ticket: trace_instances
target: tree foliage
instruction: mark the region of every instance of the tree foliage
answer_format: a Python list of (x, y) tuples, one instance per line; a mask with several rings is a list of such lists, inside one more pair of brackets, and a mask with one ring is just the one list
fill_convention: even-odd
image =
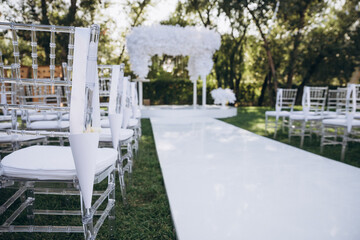
[[(178, 2), (175, 10), (162, 24), (186, 26), (195, 25), (206, 27), (220, 32), (222, 40), (221, 48), (213, 55), (214, 65), (213, 70), (208, 79), (208, 92), (214, 87), (228, 87), (234, 90), (238, 102), (242, 104), (257, 104), (262, 105), (273, 104), (277, 87), (297, 87), (299, 100), (301, 98), (302, 90), (305, 85), (324, 85), (333, 87), (346, 85), (354, 71), (360, 64), (360, 3), (355, 0), (250, 0), (188, 0)], [(108, 7), (108, 0), (72, 0), (68, 1), (58, 0), (24, 0), (19, 3), (2, 0), (1, 5), (7, 11), (1, 11), (0, 17), (9, 21), (45, 24), (87, 26), (99, 18), (100, 10)], [(127, 62), (124, 38), (131, 28), (142, 24), (149, 17), (147, 13), (150, 6), (156, 7), (157, 1), (145, 0), (126, 0), (122, 6), (128, 20), (128, 27), (118, 40), (121, 44), (113, 44), (109, 33), (116, 24), (112, 19), (106, 18), (100, 22), (102, 31), (99, 55), (99, 59), (108, 63)], [(149, 77), (153, 81), (179, 80), (188, 79), (186, 68), (188, 60), (186, 56), (165, 56), (153, 56)], [(62, 57), (66, 56), (67, 39), (58, 39), (57, 51), (63, 52)], [(43, 49), (48, 48), (47, 37), (45, 33), (40, 39), (39, 46)], [(48, 56), (39, 52), (39, 62), (45, 64), (48, 60)], [(163, 69), (170, 61), (174, 66), (171, 71)], [(167, 92), (166, 86), (162, 89), (158, 83), (155, 91)], [(127, 64), (126, 72), (131, 75), (131, 70)], [(118, 56), (113, 56), (113, 52), (120, 52)], [(11, 51), (4, 50), (4, 56)], [(191, 99), (187, 96), (180, 101)], [(20, 36), (23, 40), (30, 36)], [(58, 59), (58, 63), (65, 59)], [(193, 92), (189, 90), (188, 96)]]

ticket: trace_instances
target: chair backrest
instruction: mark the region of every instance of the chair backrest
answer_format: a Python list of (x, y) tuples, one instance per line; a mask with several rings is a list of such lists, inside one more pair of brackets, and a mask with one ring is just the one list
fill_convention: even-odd
[(105, 109), (105, 113), (108, 114), (116, 113), (117, 106), (117, 102), (120, 101), (119, 96), (121, 94), (120, 90), (124, 75), (124, 64), (118, 65), (98, 65), (99, 71), (99, 86), (100, 106)]
[(124, 119), (123, 122), (122, 126), (123, 128), (127, 128), (130, 117), (131, 119), (132, 113), (131, 105), (130, 86), (130, 77), (128, 76), (126, 77), (124, 77), (123, 80), (122, 87), (120, 91), (121, 93), (119, 105), (120, 114), (122, 114)]
[(326, 107), (327, 111), (336, 111), (337, 107), (338, 97), (338, 89), (329, 89), (327, 99), (327, 105)]
[(360, 110), (360, 84), (353, 84), (355, 88), (356, 92), (356, 111), (359, 112)]
[[(89, 82), (94, 78), (88, 77), (95, 74), (87, 70), (92, 68), (88, 63), (96, 64), (97, 54), (97, 48), (99, 33), (99, 28), (96, 24), (88, 28), (82, 28), (26, 24), (8, 23), (0, 22), (0, 28), (10, 33), (5, 36), (10, 36), (10, 40), (3, 41), (12, 43), (13, 53), (13, 59), (6, 59), (7, 65), (11, 65), (12, 76), (5, 76), (4, 71), (5, 65), (0, 51), (0, 84), (13, 86), (12, 95), (16, 90), (16, 97), (12, 97), (11, 102), (3, 103), (0, 106), (5, 109), (10, 109), (14, 120), (16, 120), (16, 111), (40, 111), (67, 112), (71, 110), (68, 104), (63, 104), (57, 99), (55, 105), (43, 100), (52, 91), (66, 93), (72, 85), (72, 90), (77, 89), (77, 95), (82, 91), (83, 99), (71, 96), (77, 107), (81, 105), (82, 109), (77, 108), (77, 112), (72, 119), (83, 120), (81, 130), (78, 131), (83, 131), (85, 125), (90, 125), (92, 120), (91, 113), (93, 112), (91, 99), (93, 94), (93, 85)], [(40, 78), (38, 75), (38, 53), (37, 36), (39, 32), (46, 32), (50, 34), (49, 72), (50, 70), (49, 78)], [(31, 78), (25, 77), (21, 75), (21, 64), (20, 53), (18, 33), (30, 35), (30, 43), (32, 51), (31, 56), (33, 73)], [(59, 34), (68, 36), (68, 41), (66, 71), (64, 70), (64, 79), (57, 78), (55, 62), (56, 56), (56, 39)], [(27, 131), (19, 130), (15, 127), (9, 132), (26, 134), (49, 135), (68, 135), (68, 133), (57, 133), (42, 131)], [(2, 86), (1, 93), (7, 95), (6, 90)], [(75, 60), (78, 62), (75, 70)], [(77, 104), (82, 101), (86, 103)], [(76, 82), (71, 82), (73, 78)]]
[(133, 107), (138, 106), (139, 102), (138, 101), (137, 86), (137, 82), (131, 82), (130, 85), (130, 91), (131, 99), (131, 103)]
[(347, 89), (349, 88), (345, 87), (338, 87), (336, 90), (336, 112), (338, 115), (342, 115), (346, 113), (346, 105)]
[(322, 114), (324, 110), (326, 101), (328, 87), (312, 87), (306, 86), (305, 85), (303, 94), (302, 103), (303, 109), (305, 109), (311, 112), (317, 113), (318, 114)]
[(111, 65), (100, 65), (98, 66), (99, 86), (100, 106), (100, 107), (108, 109), (110, 93), (111, 85), (111, 80), (113, 73), (113, 69)]
[(293, 111), (293, 108), (295, 104), (297, 89), (286, 89), (278, 88), (277, 92), (276, 103), (276, 109), (280, 111), (283, 110), (288, 110)]

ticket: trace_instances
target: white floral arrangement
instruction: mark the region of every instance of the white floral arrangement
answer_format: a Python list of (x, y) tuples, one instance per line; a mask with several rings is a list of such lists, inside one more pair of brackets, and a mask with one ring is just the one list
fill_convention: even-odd
[(215, 51), (219, 49), (221, 42), (221, 38), (219, 34), (213, 30), (201, 27), (189, 26), (185, 27), (165, 25), (154, 25), (150, 26), (144, 26), (134, 27), (126, 39), (127, 50), (130, 58), (131, 70), (140, 78), (146, 78), (149, 70), (148, 66), (151, 64), (151, 57), (154, 55), (161, 55), (165, 54), (173, 56), (189, 56), (188, 69), (191, 81), (196, 81), (199, 76), (203, 77), (209, 74), (213, 65), (212, 57)]
[(231, 89), (228, 89), (219, 88), (215, 89), (210, 92), (212, 97), (214, 100), (214, 104), (220, 104), (223, 106), (225, 106), (226, 102), (231, 103), (235, 103), (236, 99), (235, 95)]

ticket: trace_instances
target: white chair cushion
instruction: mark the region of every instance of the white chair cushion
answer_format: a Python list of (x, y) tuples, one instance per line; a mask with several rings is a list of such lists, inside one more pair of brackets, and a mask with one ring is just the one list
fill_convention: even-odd
[(0, 143), (7, 143), (16, 142), (14, 141), (22, 142), (34, 140), (46, 138), (43, 136), (38, 136), (20, 135), (10, 135), (3, 133), (1, 134), (0, 135)]
[(43, 130), (52, 129), (61, 129), (68, 128), (69, 126), (69, 121), (35, 121), (37, 122), (33, 122), (28, 125), (27, 124), (27, 129), (45, 129)]
[[(105, 142), (110, 142), (112, 141), (111, 130), (110, 128), (103, 128), (105, 129), (101, 129), (100, 137), (100, 141)], [(130, 129), (122, 129), (121, 128), (120, 133), (119, 141), (123, 141), (128, 139), (132, 137), (134, 133), (134, 131)]]
[(333, 111), (324, 111), (323, 114), (326, 115), (337, 115), (337, 112)]
[[(338, 126), (347, 127), (347, 119), (345, 118), (334, 118), (332, 119), (325, 119), (321, 122), (325, 125), (327, 125)], [(360, 125), (360, 120), (353, 120), (352, 122), (352, 126), (359, 127)]]
[[(29, 118), (30, 121), (49, 121), (57, 119), (57, 115), (55, 114), (32, 114), (34, 115), (30, 115)], [(24, 118), (23, 118), (24, 120), (26, 119)]]
[(9, 115), (3, 116), (5, 115), (0, 115), (0, 121), (10, 121), (11, 120), (11, 116)]
[(289, 116), (291, 120), (300, 120), (298, 121), (305, 120), (307, 118), (308, 121), (309, 120), (322, 120), (324, 117), (320, 115), (313, 115), (311, 114), (307, 115), (307, 117), (304, 114), (290, 114), (290, 116)]
[[(43, 180), (70, 180), (76, 177), (76, 171), (71, 149), (70, 147), (50, 146), (33, 146), (18, 150), (6, 156), (1, 162), (3, 172), (3, 176)], [(117, 158), (117, 152), (115, 149), (107, 148), (98, 148), (98, 157), (96, 161), (96, 174), (101, 172), (116, 162)]]
[(110, 125), (109, 120), (106, 116), (106, 118), (101, 119), (100, 124), (101, 124), (101, 128), (110, 128)]
[[(302, 115), (306, 112), (302, 111), (295, 111), (291, 112), (291, 115)], [(314, 112), (308, 112), (308, 115), (316, 115), (316, 113)]]
[(286, 111), (281, 111), (277, 113), (276, 111), (267, 111), (265, 112), (266, 116), (276, 117), (278, 113), (279, 118), (280, 117), (286, 117), (290, 115), (290, 112)]
[[(12, 128), (12, 126), (11, 122), (2, 122), (4, 123), (0, 123), (0, 129), (8, 129)], [(18, 122), (17, 125), (18, 126), (19, 126)]]
[[(27, 110), (28, 114), (38, 113), (37, 112), (36, 110), (29, 109), (31, 110)], [(17, 116), (21, 116), (22, 114), (22, 110), (17, 110), (16, 112)]]
[(128, 126), (129, 128), (134, 127), (138, 125), (138, 121), (140, 120), (132, 118), (130, 120), (129, 118)]

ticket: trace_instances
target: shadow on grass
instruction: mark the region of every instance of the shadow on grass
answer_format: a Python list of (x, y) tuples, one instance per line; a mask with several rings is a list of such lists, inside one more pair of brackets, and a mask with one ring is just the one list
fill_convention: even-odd
[[(223, 121), (255, 133), (269, 138), (273, 138), (274, 131), (272, 129), (265, 133), (265, 112), (273, 109), (269, 107), (239, 107), (237, 116), (229, 118), (221, 119)], [(313, 135), (311, 139), (307, 137), (304, 142), (304, 145), (303, 149), (310, 152), (338, 161), (340, 161), (341, 145), (329, 146), (325, 146), (323, 154), (320, 154), (320, 137)], [(347, 149), (345, 158), (344, 163), (348, 164), (353, 166), (360, 167), (360, 143), (354, 143), (350, 142)], [(284, 131), (280, 130), (277, 135), (276, 140), (299, 148), (300, 144), (300, 137), (293, 137), (289, 143), (287, 130)]]

